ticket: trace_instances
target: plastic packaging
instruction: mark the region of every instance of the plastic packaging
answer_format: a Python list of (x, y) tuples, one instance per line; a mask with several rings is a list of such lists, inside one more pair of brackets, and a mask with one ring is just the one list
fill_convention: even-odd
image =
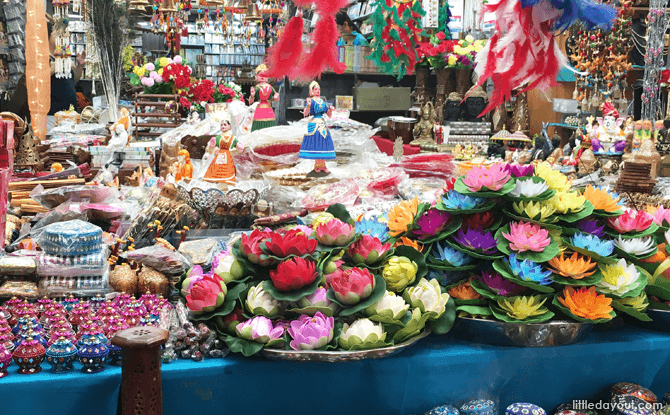
[(33, 237), (33, 239), (47, 254), (54, 255), (73, 256), (86, 255), (99, 252), (102, 248), (102, 229), (96, 225), (80, 220), (67, 221), (51, 224), (44, 228), (38, 237)]
[(108, 283), (109, 277), (109, 266), (107, 265), (101, 275), (93, 276), (70, 277), (62, 276), (51, 276), (43, 278), (38, 285), (40, 296), (57, 297), (72, 294), (79, 297), (91, 297), (99, 294), (103, 295), (111, 291)]
[(446, 183), (445, 179), (437, 177), (426, 177), (424, 178), (407, 178), (401, 182), (398, 188), (401, 197), (407, 200), (413, 199), (415, 196), (422, 202), (431, 203), (439, 198), (444, 192), (443, 188), (445, 187)]
[(190, 257), (193, 265), (207, 266), (212, 262), (217, 254), (225, 250), (226, 246), (222, 235), (222, 239), (214, 239), (210, 238), (202, 239), (188, 240), (182, 243), (179, 248), (179, 252)]
[(150, 246), (137, 250), (124, 252), (120, 256), (125, 259), (134, 261), (146, 266), (150, 267), (163, 274), (174, 275), (180, 274), (191, 268), (193, 264), (189, 258), (177, 251), (172, 250), (160, 245), (158, 246)]
[(306, 197), (302, 201), (302, 205), (307, 209), (311, 211), (324, 210), (332, 204), (339, 203), (348, 206), (352, 206), (356, 200), (359, 194), (360, 188), (354, 180), (350, 180), (342, 182), (337, 182), (329, 184), (323, 184), (312, 187), (308, 192)]
[(37, 258), (37, 272), (39, 276), (68, 277), (99, 276), (103, 274), (107, 266), (108, 250), (104, 249), (88, 255), (76, 256), (57, 256), (44, 253)]
[(118, 190), (108, 186), (91, 186), (87, 185), (79, 186), (66, 186), (45, 190), (40, 184), (30, 193), (30, 197), (38, 202), (43, 206), (51, 209), (69, 200), (76, 201), (87, 201), (93, 203), (101, 203), (113, 199), (119, 200), (121, 195)]
[(30, 276), (34, 275), (37, 268), (35, 258), (9, 255), (4, 255), (0, 257), (0, 276), (10, 275), (11, 276)]

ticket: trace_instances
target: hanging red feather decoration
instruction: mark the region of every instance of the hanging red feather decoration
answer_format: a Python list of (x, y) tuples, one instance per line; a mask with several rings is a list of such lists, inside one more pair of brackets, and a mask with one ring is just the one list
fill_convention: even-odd
[(266, 61), (269, 70), (263, 74), (269, 78), (281, 78), (285, 76), (293, 78), (298, 66), (295, 62), (300, 62), (303, 52), (302, 36), (303, 32), (303, 20), (301, 16), (295, 16), (289, 20), (278, 42), (269, 49)]

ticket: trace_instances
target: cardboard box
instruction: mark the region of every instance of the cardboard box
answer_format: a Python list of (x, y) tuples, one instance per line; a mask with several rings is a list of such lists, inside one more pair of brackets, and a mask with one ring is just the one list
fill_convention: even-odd
[(411, 105), (411, 88), (407, 87), (386, 87), (382, 88), (354, 88), (354, 101), (355, 109), (360, 110), (382, 110), (405, 111), (409, 109)]

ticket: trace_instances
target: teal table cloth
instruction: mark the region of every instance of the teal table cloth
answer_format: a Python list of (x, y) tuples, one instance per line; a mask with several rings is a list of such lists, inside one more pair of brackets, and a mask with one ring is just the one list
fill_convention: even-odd
[[(501, 415), (510, 403), (522, 401), (535, 403), (550, 412), (561, 403), (585, 399), (608, 399), (610, 385), (622, 381), (634, 382), (650, 388), (659, 398), (670, 389), (670, 334), (629, 329), (594, 333), (580, 344), (549, 348), (522, 348), (500, 347), (468, 343), (446, 336), (432, 335), (397, 355), (382, 359), (342, 363), (289, 362), (229, 355), (223, 359), (207, 359), (201, 362), (182, 360), (163, 365), (163, 406), (165, 415), (246, 414), (422, 414), (441, 403), (460, 404), (473, 398), (488, 398), (496, 401)], [(4, 413), (47, 414), (115, 414), (121, 375), (121, 368), (111, 367), (101, 373), (88, 375), (78, 371), (62, 375), (50, 374), (47, 363), (40, 374), (19, 376), (13, 363), (9, 376), (0, 380), (0, 400)]]

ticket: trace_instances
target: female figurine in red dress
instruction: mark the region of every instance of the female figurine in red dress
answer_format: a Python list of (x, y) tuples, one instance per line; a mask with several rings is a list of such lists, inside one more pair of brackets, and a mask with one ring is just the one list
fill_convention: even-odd
[(265, 64), (260, 64), (255, 70), (256, 75), (255, 78), (258, 83), (256, 88), (251, 87), (251, 95), (249, 99), (249, 104), (252, 105), (257, 98), (260, 102), (255, 111), (251, 132), (261, 129), (276, 126), (275, 114), (269, 101), (271, 98), (275, 101), (279, 100), (279, 95), (268, 82), (268, 79), (264, 74), (268, 69)]

